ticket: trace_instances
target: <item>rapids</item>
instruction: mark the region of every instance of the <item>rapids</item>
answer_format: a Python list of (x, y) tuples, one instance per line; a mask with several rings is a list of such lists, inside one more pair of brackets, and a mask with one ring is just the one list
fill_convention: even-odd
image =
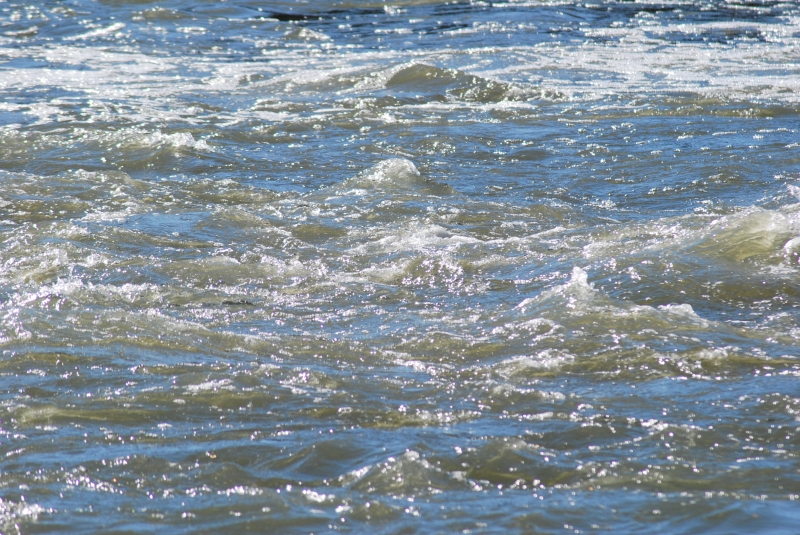
[(800, 104), (800, 9), (796, 3), (767, 0), (519, 1), (368, 0), (191, 2), (187, 0), (6, 0), (0, 11), (0, 532), (138, 533), (142, 532), (389, 533), (791, 533), (800, 521), (800, 166), (798, 108)]

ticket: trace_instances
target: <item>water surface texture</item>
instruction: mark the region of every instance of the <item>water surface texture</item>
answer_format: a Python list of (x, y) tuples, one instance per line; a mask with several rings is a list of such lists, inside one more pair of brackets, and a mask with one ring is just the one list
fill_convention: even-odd
[(0, 0), (0, 532), (141, 533), (655, 533), (795, 533), (800, 522), (800, 6), (779, 0), (549, 1), (376, 1)]

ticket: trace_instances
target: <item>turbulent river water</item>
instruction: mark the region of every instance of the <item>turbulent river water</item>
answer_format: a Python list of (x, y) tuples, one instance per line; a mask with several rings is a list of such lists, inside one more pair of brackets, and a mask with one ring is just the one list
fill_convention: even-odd
[(796, 533), (800, 517), (800, 187), (800, 6), (779, 0), (547, 1), (379, 1), (1, 0), (0, 5), (0, 532), (531, 533)]

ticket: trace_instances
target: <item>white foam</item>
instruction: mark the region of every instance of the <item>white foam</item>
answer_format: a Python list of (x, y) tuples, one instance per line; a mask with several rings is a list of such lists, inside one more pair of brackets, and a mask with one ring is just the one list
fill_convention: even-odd
[(357, 176), (355, 180), (359, 183), (393, 184), (412, 183), (417, 182), (421, 175), (414, 164), (409, 160), (401, 158), (392, 158), (379, 163), (364, 173)]
[(407, 260), (388, 265), (389, 266), (372, 266), (366, 269), (362, 270), (361, 275), (372, 281), (387, 284), (395, 282), (404, 275), (405, 271), (410, 263), (411, 262)]
[(659, 306), (658, 309), (659, 310), (666, 314), (683, 320), (687, 320), (691, 322), (695, 322), (703, 326), (708, 326), (709, 322), (695, 313), (692, 306), (689, 304), (683, 303), (685, 304), (670, 304)]
[(404, 228), (384, 231), (386, 234), (376, 240), (362, 244), (352, 249), (351, 252), (362, 254), (388, 253), (406, 251), (425, 251), (457, 249), (463, 245), (470, 245), (482, 243), (480, 240), (467, 236), (458, 235), (440, 225), (412, 222)]
[[(800, 17), (786, 16), (778, 23), (738, 21), (685, 24), (649, 24), (643, 19), (634, 25), (616, 28), (581, 28), (587, 38), (576, 44), (557, 40), (536, 45), (476, 48), (470, 52), (484, 60), (463, 72), (521, 87), (536, 88), (571, 99), (595, 100), (611, 95), (689, 92), (710, 97), (743, 97), (793, 103), (800, 102), (800, 71), (792, 68), (800, 39), (792, 29), (800, 25)], [(359, 97), (366, 91), (383, 88), (390, 77), (413, 64), (445, 65), (463, 56), (463, 50), (417, 49), (411, 51), (332, 48), (330, 54), (318, 56), (308, 54), (308, 46), (334, 46), (328, 36), (305, 28), (291, 30), (297, 32), (297, 48), (272, 47), (264, 52), (272, 59), (267, 63), (199, 55), (181, 57), (153, 56), (125, 49), (103, 50), (87, 46), (84, 41), (123, 33), (127, 28), (120, 22), (95, 28), (56, 44), (2, 47), (6, 58), (47, 59), (49, 66), (39, 69), (9, 69), (0, 80), (0, 91), (25, 92), (41, 86), (43, 81), (68, 93), (93, 96), (96, 106), (81, 110), (95, 120), (111, 113), (134, 124), (143, 124), (156, 117), (163, 121), (201, 122), (205, 110), (179, 105), (187, 94), (215, 91), (239, 91), (238, 82), (244, 77), (259, 75), (258, 85), (284, 88), (344, 79), (336, 90), (339, 95)], [(25, 113), (40, 117), (44, 123), (73, 119), (75, 99), (67, 96), (61, 101), (26, 104)], [(672, 42), (668, 35), (738, 32), (758, 32), (764, 39), (726, 43)], [(215, 120), (220, 124), (257, 120), (263, 112), (246, 108), (215, 111)], [(530, 106), (526, 102), (469, 103), (471, 109)], [(432, 109), (452, 109), (466, 106), (463, 102), (429, 103)], [(202, 74), (189, 77), (174, 74), (187, 69)], [(470, 28), (472, 32), (491, 31), (483, 28)], [(124, 102), (125, 108), (105, 104)], [(334, 106), (322, 115), (337, 113)], [(265, 121), (285, 119), (262, 116)], [(515, 32), (525, 31), (515, 26), (508, 27)], [(604, 41), (612, 38), (613, 46)]]
[(574, 361), (574, 356), (566, 352), (553, 349), (546, 349), (534, 355), (528, 355), (516, 356), (505, 360), (492, 367), (502, 375), (508, 377), (512, 377), (519, 374), (523, 374), (530, 369), (536, 370), (555, 369)]
[(145, 134), (140, 137), (150, 145), (167, 145), (176, 149), (185, 148), (189, 148), (197, 150), (210, 151), (214, 150), (203, 140), (196, 140), (191, 133), (185, 132), (170, 134), (164, 134), (159, 131), (149, 134)]
[(5, 533), (19, 532), (19, 524), (24, 522), (26, 523), (36, 521), (39, 515), (48, 512), (44, 508), (37, 504), (30, 504), (23, 501), (19, 502), (14, 502), (0, 498), (0, 527)]
[(287, 31), (285, 34), (286, 37), (294, 39), (298, 39), (306, 41), (330, 41), (331, 39), (329, 36), (321, 32), (304, 27), (300, 27), (300, 28)]
[[(68, 297), (80, 300), (103, 298), (133, 302), (144, 298), (154, 302), (163, 294), (158, 286), (150, 283), (136, 284), (128, 283), (118, 286), (103, 284), (95, 284), (76, 279), (63, 280), (59, 279), (55, 283), (38, 286), (34, 291), (17, 293), (12, 295), (10, 302), (17, 306), (28, 306), (37, 301), (51, 296)], [(63, 254), (49, 261), (47, 268), (58, 265), (66, 265), (70, 263), (64, 252)]]
[(82, 40), (95, 38), (112, 34), (119, 32), (126, 26), (124, 23), (118, 22), (106, 27), (100, 27), (78, 35), (74, 36), (65, 37), (64, 40), (69, 41)]
[(597, 292), (588, 281), (588, 274), (582, 268), (575, 266), (572, 271), (570, 280), (566, 283), (544, 291), (539, 296), (531, 298), (527, 298), (517, 305), (517, 308), (524, 309), (534, 303), (553, 297), (565, 297), (567, 300), (567, 306), (571, 308), (575, 308), (577, 301), (588, 302)]
[[(789, 262), (800, 263), (800, 236), (788, 240), (782, 248)], [(773, 266), (773, 270), (777, 270), (778, 266)], [(790, 270), (790, 273), (794, 274), (794, 270)]]
[(215, 392), (221, 390), (226, 390), (230, 391), (235, 389), (232, 385), (230, 379), (223, 379), (219, 380), (211, 380), (198, 384), (192, 385), (188, 385), (184, 388), (189, 392), (195, 394), (202, 392)]
[(800, 201), (800, 187), (790, 184), (786, 184), (787, 188), (790, 193), (796, 198)]

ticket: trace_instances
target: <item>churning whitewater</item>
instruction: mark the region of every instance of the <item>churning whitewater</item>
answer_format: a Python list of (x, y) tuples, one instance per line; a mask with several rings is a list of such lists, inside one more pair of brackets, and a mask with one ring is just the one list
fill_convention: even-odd
[(96, 533), (553, 533), (791, 533), (800, 521), (800, 122), (800, 7), (780, 0), (377, 1), (0, 0), (0, 533)]

